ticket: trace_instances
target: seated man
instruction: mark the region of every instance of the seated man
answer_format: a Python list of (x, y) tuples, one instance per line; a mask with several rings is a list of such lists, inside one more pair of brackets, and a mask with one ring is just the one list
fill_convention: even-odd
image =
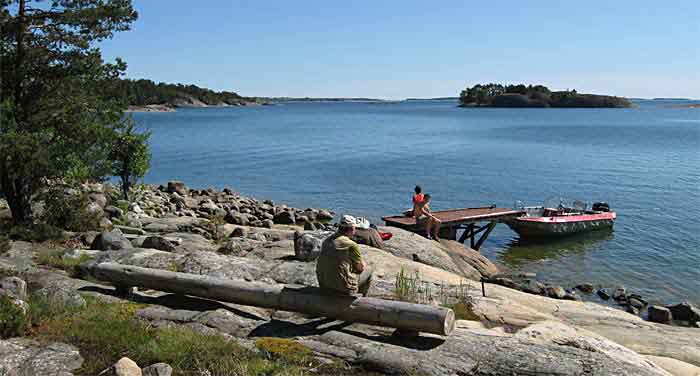
[(371, 267), (365, 264), (362, 258), (358, 244), (351, 240), (355, 232), (355, 219), (350, 216), (343, 216), (338, 228), (338, 232), (325, 239), (322, 245), (321, 253), (317, 260), (316, 272), (319, 286), (322, 290), (349, 295), (361, 294), (365, 297), (369, 291), (372, 275)]
[(416, 219), (416, 223), (419, 225), (425, 225), (425, 229), (426, 235), (429, 239), (439, 240), (439, 236), (440, 227), (442, 222), (436, 217), (432, 214), (429, 205), (431, 198), (430, 194), (426, 194), (423, 201), (417, 206)]

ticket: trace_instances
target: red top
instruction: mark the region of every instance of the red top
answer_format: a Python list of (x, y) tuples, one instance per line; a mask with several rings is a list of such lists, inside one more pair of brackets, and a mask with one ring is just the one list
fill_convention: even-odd
[(421, 192), (420, 194), (414, 194), (413, 197), (413, 202), (414, 204), (425, 201), (424, 200), (424, 196)]

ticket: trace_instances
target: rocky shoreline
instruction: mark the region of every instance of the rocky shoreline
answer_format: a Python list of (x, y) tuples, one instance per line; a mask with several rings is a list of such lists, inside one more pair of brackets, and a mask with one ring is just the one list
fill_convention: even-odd
[[(325, 235), (334, 230), (332, 210), (314, 208), (294, 208), (268, 200), (245, 197), (231, 189), (189, 189), (184, 183), (174, 181), (160, 186), (144, 186), (134, 193), (132, 202), (119, 200), (112, 186), (93, 184), (81, 187), (90, 197), (90, 210), (102, 216), (100, 231), (64, 232), (64, 240), (39, 243), (11, 239), (7, 248), (0, 256), (0, 277), (5, 274), (0, 295), (7, 295), (21, 307), (29, 289), (81, 307), (92, 299), (118, 304), (139, 303), (133, 309), (133, 320), (153, 328), (186, 328), (200, 334), (220, 336), (257, 354), (261, 338), (276, 337), (303, 347), (319, 365), (342, 361), (352, 373), (444, 375), (552, 374), (563, 375), (697, 375), (700, 371), (700, 329), (647, 322), (638, 315), (591, 302), (579, 301), (578, 294), (595, 293), (596, 286), (582, 285), (570, 290), (543, 283), (530, 274), (512, 274), (501, 270), (482, 255), (454, 241), (436, 242), (396, 228), (378, 227), (394, 236), (379, 249), (361, 244), (362, 257), (374, 268), (376, 277), (370, 296), (452, 306), (458, 313), (457, 329), (448, 337), (421, 334), (412, 338), (396, 338), (388, 328), (338, 322), (287, 312), (209, 301), (148, 290), (125, 292), (59, 269), (56, 264), (112, 261), (122, 264), (270, 284), (316, 285), (314, 250)], [(48, 342), (32, 336), (0, 340), (0, 373), (11, 375), (85, 374), (84, 359), (91, 359), (80, 343)], [(667, 322), (666, 318), (689, 317), (688, 324), (697, 324), (697, 309), (688, 304), (670, 308), (649, 309), (648, 317)], [(644, 298), (622, 291), (607, 291), (611, 297), (629, 307), (644, 306)], [(409, 294), (398, 292), (397, 285), (407, 274), (415, 289)], [(115, 358), (112, 374), (123, 364), (134, 369), (149, 365)], [(132, 373), (168, 375), (166, 365), (159, 365), (167, 373)], [(6, 217), (8, 212), (0, 204), (0, 212)]]

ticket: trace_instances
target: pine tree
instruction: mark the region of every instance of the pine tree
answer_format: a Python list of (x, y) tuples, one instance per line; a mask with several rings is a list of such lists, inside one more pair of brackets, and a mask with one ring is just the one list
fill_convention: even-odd
[(130, 0), (0, 0), (0, 88), (0, 192), (8, 201), (15, 222), (29, 222), (32, 218), (31, 197), (51, 179), (98, 179), (110, 174), (109, 146), (115, 135), (115, 129), (122, 127), (125, 104), (122, 97), (114, 94), (118, 88), (118, 79), (127, 67), (120, 59), (113, 63), (104, 62), (96, 43), (112, 37), (115, 32), (128, 30), (137, 17)]

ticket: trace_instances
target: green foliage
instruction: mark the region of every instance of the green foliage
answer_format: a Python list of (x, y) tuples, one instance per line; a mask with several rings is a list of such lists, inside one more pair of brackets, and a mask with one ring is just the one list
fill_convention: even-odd
[(28, 316), (21, 307), (14, 303), (10, 297), (6, 295), (2, 295), (0, 298), (0, 338), (10, 338), (24, 335), (30, 329), (30, 322)]
[(64, 240), (64, 233), (62, 229), (45, 223), (36, 223), (38, 224), (20, 225), (16, 225), (9, 228), (8, 233), (9, 238), (15, 240), (19, 240), (31, 242), (44, 242), (50, 240)]
[(3, 42), (0, 51), (0, 107), (0, 189), (6, 197), (15, 222), (30, 223), (32, 215), (30, 199), (49, 179), (66, 178), (76, 180), (99, 179), (109, 174), (109, 165), (106, 154), (115, 129), (121, 123), (124, 104), (117, 94), (119, 76), (125, 71), (126, 64), (120, 60), (110, 64), (104, 61), (96, 44), (113, 36), (114, 32), (127, 30), (137, 16), (129, 0), (85, 0), (79, 1), (3, 0), (0, 10), (0, 37)]
[(270, 337), (263, 337), (256, 340), (255, 344), (256, 348), (260, 350), (271, 359), (279, 359), (291, 362), (291, 363), (301, 365), (312, 363), (312, 351), (307, 347), (291, 339)]
[(258, 352), (249, 350), (221, 336), (204, 335), (187, 328), (156, 328), (134, 318), (135, 311), (143, 306), (132, 304), (106, 303), (86, 296), (87, 306), (76, 312), (57, 314), (52, 318), (44, 312), (35, 333), (39, 340), (69, 343), (79, 348), (85, 362), (76, 375), (94, 375), (107, 368), (120, 358), (126, 356), (139, 364), (168, 363), (174, 368), (174, 375), (199, 375), (208, 374), (221, 376), (246, 375), (306, 375), (312, 368), (317, 375), (350, 375), (356, 373), (340, 364), (322, 365), (310, 357), (310, 351), (305, 348), (303, 363), (294, 363), (303, 357), (290, 356), (271, 357), (269, 352)]
[(61, 186), (52, 186), (43, 196), (45, 207), (45, 211), (42, 220), (47, 224), (59, 228), (63, 228), (70, 231), (83, 232), (94, 230), (99, 230), (100, 226), (101, 212), (89, 210), (91, 202), (87, 193), (72, 190), (68, 190)]
[(201, 101), (208, 105), (217, 105), (224, 104), (233, 105), (245, 102), (249, 100), (233, 92), (221, 91), (223, 92), (216, 92), (212, 90), (191, 85), (156, 83), (150, 80), (143, 79), (135, 80), (124, 79), (119, 82), (119, 89), (124, 101), (131, 105), (140, 106), (154, 104), (173, 104), (179, 99), (187, 99), (192, 98)]
[(150, 167), (150, 163), (151, 155), (149, 149), (148, 140), (151, 134), (150, 132), (138, 133), (135, 129), (135, 123), (129, 118), (118, 132), (118, 134), (111, 147), (109, 158), (112, 160), (112, 175), (120, 177), (123, 196), (125, 200), (129, 200), (129, 192), (132, 186), (140, 179), (142, 179)]
[(576, 90), (552, 92), (549, 88), (542, 85), (527, 85), (522, 84), (508, 85), (491, 83), (484, 85), (478, 84), (461, 92), (459, 100), (461, 106), (483, 106), (506, 107), (629, 107), (633, 106), (627, 99), (618, 97), (600, 95), (578, 94)]
[(49, 266), (66, 271), (70, 275), (75, 277), (80, 276), (81, 273), (77, 267), (84, 262), (91, 260), (90, 256), (86, 254), (83, 254), (76, 258), (64, 258), (65, 251), (61, 250), (55, 250), (47, 249), (40, 252), (37, 259), (38, 264)]
[(414, 275), (410, 275), (403, 267), (395, 277), (395, 296), (398, 300), (410, 302), (417, 302), (419, 293), (418, 293), (420, 282), (420, 277), (418, 272), (416, 271)]

